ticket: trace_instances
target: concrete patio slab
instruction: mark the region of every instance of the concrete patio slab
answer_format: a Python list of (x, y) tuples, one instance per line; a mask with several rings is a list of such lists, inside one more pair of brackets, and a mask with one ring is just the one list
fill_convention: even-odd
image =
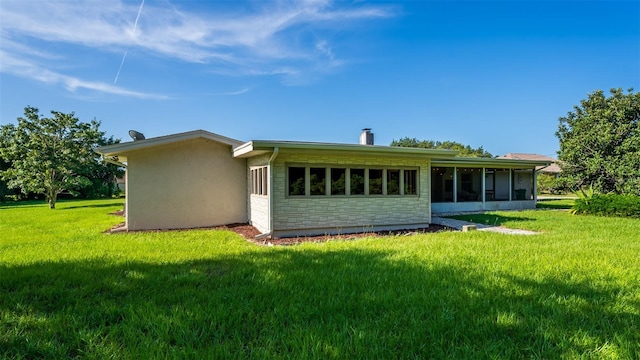
[(521, 235), (535, 235), (540, 233), (532, 231), (519, 229), (513, 229), (502, 226), (494, 226), (490, 225), (478, 224), (466, 221), (456, 219), (440, 217), (432, 217), (431, 223), (434, 224), (450, 227), (458, 230), (462, 230), (464, 226), (475, 226), (477, 229), (477, 231), (487, 231), (506, 234)]

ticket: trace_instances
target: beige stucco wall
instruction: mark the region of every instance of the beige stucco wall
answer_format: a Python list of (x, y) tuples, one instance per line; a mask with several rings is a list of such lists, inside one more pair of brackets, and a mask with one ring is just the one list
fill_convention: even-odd
[(128, 159), (126, 201), (128, 230), (188, 228), (247, 222), (246, 160), (232, 157), (231, 146), (205, 139), (194, 139), (142, 150), (133, 151), (126, 154)]
[[(430, 221), (429, 190), (429, 172), (428, 162), (425, 158), (395, 157), (385, 157), (353, 155), (344, 152), (323, 154), (302, 151), (294, 152), (281, 151), (274, 163), (273, 170), (274, 231), (276, 235), (336, 233), (388, 228), (405, 228), (427, 226)], [(305, 164), (332, 167), (362, 167), (417, 168), (419, 175), (419, 194), (415, 196), (325, 196), (287, 197), (286, 173), (288, 164), (298, 165)]]

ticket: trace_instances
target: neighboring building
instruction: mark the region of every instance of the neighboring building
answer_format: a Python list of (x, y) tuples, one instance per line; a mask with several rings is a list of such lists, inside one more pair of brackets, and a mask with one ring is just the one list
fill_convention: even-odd
[(361, 137), (361, 144), (343, 144), (254, 140), (245, 143), (201, 130), (105, 146), (99, 149), (105, 158), (116, 158), (127, 164), (126, 191), (126, 226), (128, 230), (165, 229), (203, 227), (235, 223), (250, 223), (265, 235), (290, 236), (418, 228), (428, 226), (433, 214), (463, 211), (536, 208), (535, 167), (548, 165), (548, 161), (471, 158), (457, 158), (455, 151), (373, 145), (373, 134), (366, 128)]
[(125, 172), (122, 177), (115, 177), (115, 181), (116, 185), (120, 191), (124, 191), (125, 190), (126, 182), (126, 172)]
[(509, 153), (496, 158), (504, 159), (523, 160), (546, 161), (550, 163), (548, 166), (539, 166), (535, 169), (542, 173), (557, 176), (561, 171), (560, 167), (557, 165), (558, 160), (554, 158), (548, 156), (536, 154), (518, 153)]

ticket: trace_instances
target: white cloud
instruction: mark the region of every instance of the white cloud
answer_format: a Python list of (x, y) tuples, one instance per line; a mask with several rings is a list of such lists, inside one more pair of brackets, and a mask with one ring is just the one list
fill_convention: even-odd
[(28, 78), (48, 84), (59, 84), (71, 92), (75, 92), (79, 89), (83, 89), (108, 94), (132, 97), (143, 99), (167, 99), (168, 97), (164, 95), (146, 93), (128, 90), (120, 87), (105, 83), (88, 81), (83, 80), (70, 76), (62, 74), (43, 68), (36, 64), (24, 59), (13, 57), (4, 51), (0, 51), (0, 62), (2, 65), (0, 71), (10, 73)]
[(244, 94), (248, 92), (249, 90), (249, 88), (243, 88), (243, 89), (236, 91), (229, 92), (223, 93), (219, 94), (221, 95), (228, 96), (234, 96)]
[[(0, 4), (2, 15), (0, 34), (3, 46), (7, 43), (22, 43), (22, 47), (13, 46), (13, 57), (35, 63), (43, 69), (49, 67), (41, 58), (61, 56), (55, 53), (38, 54), (34, 43), (65, 44), (103, 52), (122, 54), (126, 51), (135, 50), (139, 53), (191, 63), (198, 63), (238, 74), (273, 74), (285, 69), (287, 74), (297, 74), (340, 66), (345, 63), (336, 58), (327, 36), (320, 41), (313, 40), (313, 35), (329, 29), (347, 28), (357, 21), (395, 16), (390, 7), (334, 3), (324, 0), (214, 3), (218, 8), (199, 13), (192, 9), (178, 9), (185, 3), (146, 2), (143, 9), (139, 1), (39, 1), (36, 6), (31, 1), (3, 0)], [(95, 86), (97, 91), (115, 91), (110, 87)], [(3, 67), (1, 71), (15, 71), (15, 67)], [(87, 80), (84, 84), (97, 84)]]
[(327, 41), (325, 40), (321, 40), (316, 43), (316, 50), (321, 53), (326, 55), (329, 59), (334, 60), (335, 57), (332, 50), (329, 46)]
[(133, 97), (144, 99), (167, 99), (170, 97), (164, 95), (144, 93), (125, 89), (120, 87), (105, 83), (85, 81), (71, 77), (60, 75), (59, 80), (63, 83), (65, 87), (71, 91), (75, 91), (78, 89), (85, 89), (110, 94)]

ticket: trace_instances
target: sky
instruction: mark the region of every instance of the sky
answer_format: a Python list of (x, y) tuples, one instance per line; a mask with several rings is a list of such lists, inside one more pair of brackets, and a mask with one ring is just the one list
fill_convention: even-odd
[(52, 111), (73, 112), (84, 123), (96, 118), (107, 135), (129, 142), (128, 129), (140, 130), (147, 138), (200, 129), (240, 140), (279, 140), (357, 143), (362, 128), (373, 128), (376, 145), (389, 145), (392, 140), (407, 137), (423, 140), (455, 141), (499, 155), (514, 152), (556, 156), (558, 120), (595, 90), (640, 88), (640, 1), (209, 1), (139, 0), (80, 1), (2, 0), (0, 4), (0, 124), (16, 123), (27, 105), (37, 107), (45, 117)]

